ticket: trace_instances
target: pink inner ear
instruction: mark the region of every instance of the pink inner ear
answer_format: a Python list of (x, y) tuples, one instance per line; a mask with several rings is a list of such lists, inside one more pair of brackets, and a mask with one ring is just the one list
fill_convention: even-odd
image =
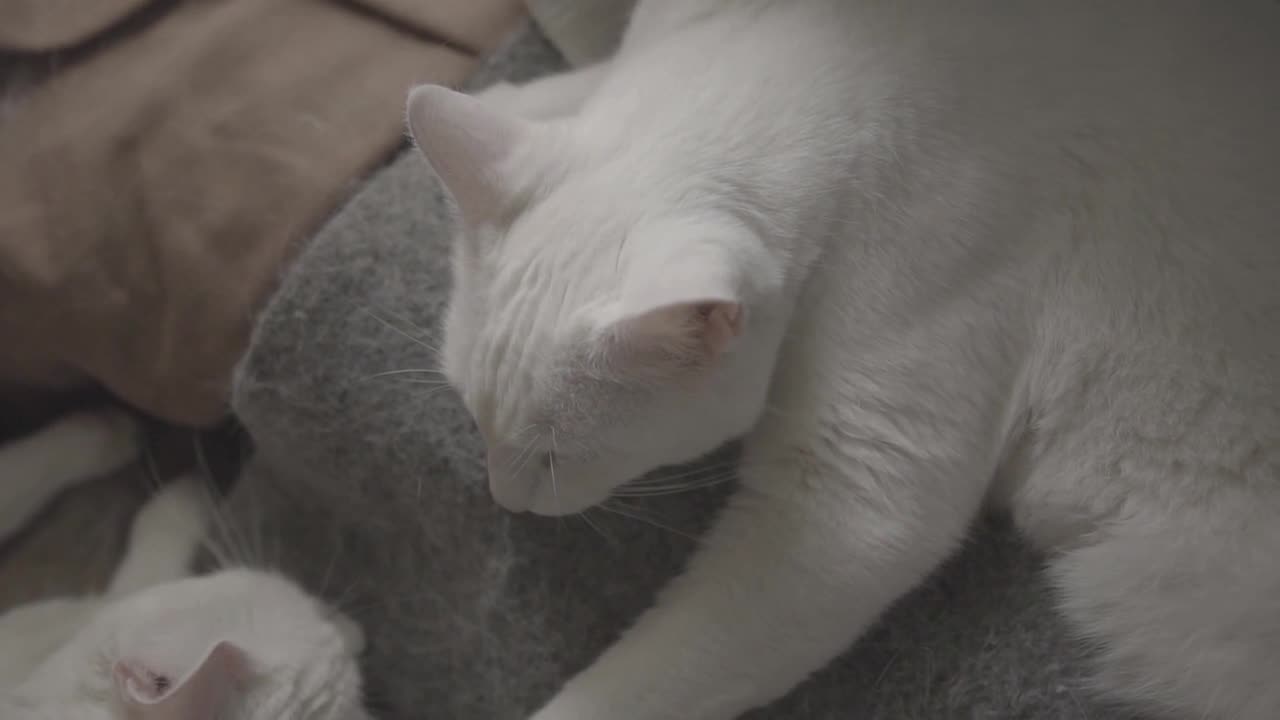
[(700, 307), (699, 311), (705, 318), (706, 327), (704, 340), (711, 355), (717, 357), (727, 350), (730, 343), (741, 334), (743, 328), (742, 317), (742, 308), (739, 303), (719, 302), (713, 302)]
[(114, 671), (117, 692), (129, 720), (214, 720), (231, 697), (238, 692), (247, 672), (247, 659), (238, 647), (228, 642), (220, 642), (211, 648), (195, 669), (179, 680), (171, 680), (166, 687), (157, 687), (155, 678), (159, 675), (131, 663), (117, 662)]
[(729, 301), (712, 300), (680, 303), (664, 306), (621, 321), (615, 327), (616, 347), (611, 350), (611, 359), (622, 371), (663, 378), (686, 369), (705, 367), (719, 358), (743, 331), (743, 310), (741, 304)]

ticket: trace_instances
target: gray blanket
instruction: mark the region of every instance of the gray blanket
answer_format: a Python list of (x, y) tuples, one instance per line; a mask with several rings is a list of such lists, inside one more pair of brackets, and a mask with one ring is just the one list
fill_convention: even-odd
[[(466, 412), (429, 370), (447, 292), (450, 213), (432, 174), (410, 151), (373, 179), (309, 244), (264, 313), (239, 375), (234, 404), (258, 449), (230, 501), (231, 536), (351, 613), (368, 629), (371, 644), (365, 665), (371, 704), (384, 720), (520, 718), (535, 708), (615, 637), (679, 568), (719, 504), (723, 490), (652, 501), (635, 519), (593, 512), (586, 519), (545, 519), (504, 514), (487, 498), (481, 449)], [(1034, 718), (1038, 720), (1131, 717), (1093, 702), (1083, 688), (1084, 653), (1051, 612), (1049, 591), (1035, 573), (1041, 560), (1026, 551), (996, 519), (982, 523), (964, 552), (894, 610), (843, 658), (758, 718)], [(560, 61), (534, 32), (500, 53), (489, 74), (520, 76), (554, 69)]]

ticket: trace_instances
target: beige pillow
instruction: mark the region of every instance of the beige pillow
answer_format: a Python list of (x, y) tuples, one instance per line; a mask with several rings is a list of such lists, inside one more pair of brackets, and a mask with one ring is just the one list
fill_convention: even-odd
[(383, 161), (403, 140), (401, 107), (406, 90), (417, 82), (459, 83), (470, 73), (474, 58), (342, 4), (307, 0), (222, 0), (179, 4), (160, 21), (72, 67), (35, 92), (17, 115), (0, 127), (0, 385), (61, 386), (92, 379), (143, 410), (175, 422), (202, 426), (223, 416), (231, 369), (245, 345), (255, 312), (268, 296), (294, 246), (331, 212), (359, 178)]
[(0, 49), (21, 52), (44, 52), (63, 49), (82, 43), (124, 20), (154, 0), (1, 0), (0, 5)]

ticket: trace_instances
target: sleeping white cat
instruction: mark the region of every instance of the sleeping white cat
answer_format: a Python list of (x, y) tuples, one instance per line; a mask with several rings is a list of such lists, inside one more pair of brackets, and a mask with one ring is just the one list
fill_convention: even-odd
[[(360, 629), (276, 574), (232, 568), (201, 577), (189, 577), (189, 567), (209, 525), (211, 500), (196, 478), (182, 478), (165, 487), (141, 510), (134, 523), (127, 553), (104, 596), (47, 600), (0, 614), (0, 718), (7, 720), (365, 720), (357, 661), (364, 642)], [(135, 449), (131, 422), (121, 414), (103, 413), (74, 415), (37, 434), (0, 448), (0, 507), (6, 508), (6, 537), (62, 489), (108, 471), (131, 458)]]
[(500, 85), (476, 100), (435, 86), (413, 91), (407, 117), (415, 139), (457, 202), (462, 220), (442, 362), (487, 440), (492, 495), (507, 508), (559, 515), (590, 507), (645, 470), (695, 458), (734, 436), (747, 436), (740, 489), (689, 566), (635, 626), (537, 713), (538, 720), (727, 719), (780, 696), (850, 645), (880, 614), (958, 548), (980, 506), (1001, 505), (1042, 549), (1064, 613), (1098, 645), (1101, 688), (1175, 717), (1272, 720), (1280, 715), (1280, 201), (1280, 5), (1269, 0), (1039, 3), (847, 0), (642, 0), (618, 56), (602, 64), (517, 87)]

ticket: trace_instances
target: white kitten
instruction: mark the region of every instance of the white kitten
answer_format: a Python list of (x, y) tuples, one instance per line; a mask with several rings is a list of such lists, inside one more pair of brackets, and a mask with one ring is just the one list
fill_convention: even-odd
[(838, 0), (642, 0), (622, 50), (611, 62), (520, 87), (502, 86), (478, 101), (432, 86), (411, 93), (408, 121), (417, 142), (457, 201), (463, 221), (442, 362), (486, 437), (493, 496), (507, 508), (550, 514), (581, 511), (650, 467), (692, 459), (733, 436), (748, 435), (741, 488), (689, 566), (638, 624), (540, 711), (539, 720), (725, 719), (780, 696), (847, 647), (891, 604), (955, 551), (984, 501), (1006, 506), (1029, 537), (1047, 550), (1064, 613), (1099, 644), (1103, 688), (1180, 716), (1264, 720), (1280, 717), (1280, 124), (1280, 4), (1258, 0), (1220, 5), (1185, 0), (1054, 3)]
[[(50, 600), (23, 606), (0, 616), (0, 719), (21, 720), (364, 720), (357, 660), (364, 643), (358, 628), (276, 574), (243, 569), (224, 570), (204, 577), (188, 577), (190, 565), (210, 523), (211, 502), (197, 479), (184, 477), (165, 487), (141, 510), (134, 523), (127, 553), (104, 596)], [(19, 506), (6, 497), (0, 507), (24, 507), (29, 514), (39, 509), (36, 487), (48, 499), (57, 489), (105, 472), (131, 458), (135, 451), (132, 424), (125, 416), (81, 415), (0, 450), (0, 492), (18, 491)], [(27, 518), (9, 512), (15, 531)], [(35, 470), (47, 484), (42, 488), (29, 480)]]

